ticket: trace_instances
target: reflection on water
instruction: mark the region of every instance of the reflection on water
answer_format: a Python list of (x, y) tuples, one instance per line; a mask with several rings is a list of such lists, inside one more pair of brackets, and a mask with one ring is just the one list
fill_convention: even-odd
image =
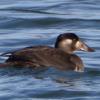
[[(100, 54), (99, 50), (100, 48), (100, 29), (99, 31), (100, 23), (100, 17), (99, 19), (100, 13), (99, 14), (100, 6), (100, 1), (96, 0), (83, 0), (85, 1), (79, 0), (43, 0), (7, 0), (0, 0), (0, 54), (4, 52), (12, 51), (21, 48), (28, 46), (37, 45), (53, 45), (58, 34), (65, 32), (73, 32), (80, 36), (81, 38), (87, 42), (87, 44), (96, 49), (96, 51), (92, 53), (80, 52), (76, 52), (77, 55), (81, 57), (84, 62), (85, 66), (85, 72), (83, 73), (69, 72), (56, 70), (51, 68), (48, 69), (36, 70), (24, 68), (1, 68), (0, 71), (0, 99), (3, 100), (16, 100), (21, 98), (21, 99), (25, 100), (26, 99), (30, 100), (39, 98), (40, 99), (54, 99), (58, 100), (58, 99), (62, 100), (66, 99), (73, 100), (78, 100), (82, 99), (89, 100), (99, 100), (100, 98), (100, 70), (99, 66), (100, 64), (99, 60)], [(5, 58), (1, 56), (0, 57), (0, 62), (4, 62)]]

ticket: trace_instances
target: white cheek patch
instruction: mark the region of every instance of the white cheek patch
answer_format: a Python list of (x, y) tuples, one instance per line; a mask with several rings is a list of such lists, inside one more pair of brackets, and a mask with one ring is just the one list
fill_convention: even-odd
[(72, 44), (72, 40), (70, 39), (66, 39), (65, 42), (67, 44)]
[(68, 46), (72, 44), (72, 40), (70, 39), (66, 39), (61, 42), (61, 46), (64, 47)]

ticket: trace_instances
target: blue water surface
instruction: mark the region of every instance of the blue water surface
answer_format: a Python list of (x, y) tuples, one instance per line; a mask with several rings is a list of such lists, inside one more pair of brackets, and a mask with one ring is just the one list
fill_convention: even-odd
[[(73, 32), (80, 36), (82, 40), (83, 40), (89, 45), (94, 48), (95, 48), (96, 51), (92, 53), (80, 52), (76, 52), (77, 55), (81, 57), (84, 62), (85, 66), (85, 72), (81, 73), (61, 71), (51, 68), (50, 69), (36, 70), (25, 68), (0, 68), (0, 100), (100, 100), (100, 1), (98, 0), (0, 0), (0, 54), (4, 52), (12, 51), (21, 48), (34, 45), (46, 45), (53, 46), (56, 38), (59, 34), (66, 32)], [(3, 63), (7, 58), (0, 56), (0, 63)]]

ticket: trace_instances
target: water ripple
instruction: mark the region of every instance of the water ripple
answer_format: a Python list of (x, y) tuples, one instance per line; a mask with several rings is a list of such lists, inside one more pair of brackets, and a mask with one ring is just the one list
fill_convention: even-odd
[[(3, 100), (19, 100), (19, 99), (23, 100), (27, 99), (28, 100), (52, 100), (50, 99), (59, 100), (66, 100), (64, 99), (73, 100), (99, 100), (100, 98), (100, 66), (99, 68), (100, 62), (99, 60), (100, 56), (100, 37), (100, 28), (99, 30), (100, 24), (100, 12), (100, 2), (97, 0), (61, 0), (25, 0), (8, 0), (0, 0), (0, 54), (4, 52), (12, 51), (21, 48), (34, 45), (47, 45), (54, 46), (55, 40), (58, 35), (65, 32), (73, 32), (80, 36), (82, 40), (83, 40), (89, 45), (94, 48), (95, 48), (95, 52), (91, 53), (75, 52), (77, 55), (81, 57), (84, 62), (85, 66), (85, 72), (83, 73), (60, 71), (52, 68), (48, 69), (39, 69), (35, 70), (28, 68), (0, 68), (0, 99)], [(0, 55), (0, 62), (2, 63), (8, 58), (1, 57)]]

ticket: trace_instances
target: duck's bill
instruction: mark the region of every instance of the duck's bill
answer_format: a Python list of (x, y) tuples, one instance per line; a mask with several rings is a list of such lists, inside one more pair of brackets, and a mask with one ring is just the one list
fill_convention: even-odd
[(76, 47), (78, 50), (90, 52), (94, 52), (95, 50), (87, 45), (83, 42), (82, 41), (78, 41), (76, 44)]

